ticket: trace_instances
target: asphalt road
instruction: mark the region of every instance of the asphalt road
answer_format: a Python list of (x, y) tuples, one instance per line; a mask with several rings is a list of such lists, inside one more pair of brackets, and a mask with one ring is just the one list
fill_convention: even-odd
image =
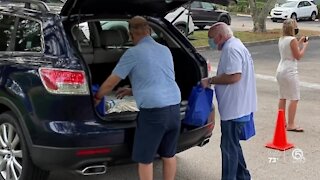
[[(320, 67), (320, 40), (310, 40), (309, 46), (305, 56), (299, 63), (299, 69), (301, 84), (301, 100), (298, 105), (297, 118), (298, 124), (305, 129), (304, 133), (287, 132), (288, 141), (294, 144), (295, 148), (282, 152), (265, 148), (265, 143), (272, 141), (277, 113), (277, 85), (274, 78), (275, 71), (280, 57), (278, 52), (277, 45), (273, 44), (248, 47), (253, 57), (257, 79), (258, 101), (259, 109), (255, 117), (257, 135), (252, 140), (245, 142), (241, 142), (249, 170), (254, 180), (280, 180), (284, 179), (299, 180), (315, 180), (319, 179), (320, 159), (320, 127), (319, 123), (320, 119), (320, 75), (319, 71)], [(220, 129), (218, 120), (211, 139), (207, 146), (193, 148), (177, 155), (178, 163), (178, 167), (176, 180), (218, 180), (221, 176), (221, 160), (219, 144), (220, 142)], [(136, 164), (122, 166), (110, 167), (106, 175), (91, 177), (83, 177), (65, 172), (55, 172), (50, 176), (50, 180), (132, 180), (138, 179), (136, 168)], [(219, 56), (218, 52), (204, 50), (200, 52), (216, 67)], [(161, 162), (155, 162), (154, 179), (161, 180)], [(216, 119), (219, 119), (218, 114)]]
[[(251, 17), (243, 16), (231, 16), (232, 20), (231, 21), (231, 27), (233, 30), (242, 31), (252, 30), (253, 28), (253, 22)], [(317, 19), (317, 21), (307, 21), (303, 20), (298, 22), (298, 27), (302, 29), (311, 30), (315, 30), (319, 31), (320, 29), (320, 23)], [(282, 24), (279, 20), (279, 22), (273, 22), (269, 19), (266, 20), (266, 25), (267, 29), (280, 29), (282, 28)]]
[[(237, 31), (251, 31), (253, 28), (253, 22), (251, 17), (247, 15), (241, 15), (235, 16), (237, 15), (231, 15), (231, 25), (232, 30)], [(320, 29), (320, 21), (318, 20), (314, 21), (302, 20), (300, 21), (298, 21), (298, 27), (302, 29), (308, 30), (312, 30), (319, 31)], [(270, 18), (267, 18), (266, 21), (266, 25), (267, 29), (281, 29), (282, 27), (282, 22), (280, 21), (276, 22), (272, 22)], [(206, 26), (206, 29), (209, 29), (210, 27), (211, 26)]]

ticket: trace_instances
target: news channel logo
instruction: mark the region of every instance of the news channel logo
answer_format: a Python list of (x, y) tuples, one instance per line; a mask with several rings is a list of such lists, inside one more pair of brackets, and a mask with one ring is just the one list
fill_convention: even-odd
[(304, 156), (303, 150), (298, 148), (295, 148), (292, 152), (291, 156), (292, 154), (293, 162), (296, 163), (304, 163), (306, 160)]
[(287, 162), (289, 161), (286, 161), (291, 159), (293, 163), (304, 163), (306, 160), (304, 156), (304, 153), (302, 149), (296, 148), (292, 150), (291, 157), (291, 158), (288, 159), (288, 155), (290, 156), (286, 151), (278, 151), (270, 150), (269, 152), (268, 161), (270, 164), (274, 164), (280, 162), (278, 161)]

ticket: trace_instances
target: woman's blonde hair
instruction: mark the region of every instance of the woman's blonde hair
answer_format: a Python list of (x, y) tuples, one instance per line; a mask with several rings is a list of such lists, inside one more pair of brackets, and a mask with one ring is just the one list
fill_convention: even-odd
[(283, 23), (283, 36), (293, 36), (295, 35), (296, 21), (293, 19), (286, 19)]

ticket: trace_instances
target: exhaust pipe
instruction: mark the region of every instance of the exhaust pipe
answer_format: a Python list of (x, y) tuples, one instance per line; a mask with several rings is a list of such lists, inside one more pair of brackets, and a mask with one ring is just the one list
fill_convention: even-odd
[(207, 144), (210, 140), (210, 138), (207, 138), (203, 140), (198, 146), (202, 147)]
[(91, 166), (88, 166), (84, 168), (81, 170), (77, 170), (78, 173), (84, 176), (100, 175), (105, 174), (107, 170), (107, 169), (106, 165), (95, 165)]

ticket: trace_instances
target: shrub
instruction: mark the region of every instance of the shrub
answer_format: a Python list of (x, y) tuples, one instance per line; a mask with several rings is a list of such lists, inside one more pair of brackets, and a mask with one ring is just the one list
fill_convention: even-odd
[[(234, 5), (232, 5), (227, 7), (227, 11), (232, 12), (248, 13), (249, 15), (250, 11), (249, 5), (248, 1), (238, 1), (238, 3)], [(264, 8), (264, 6), (265, 2), (258, 1), (256, 2), (257, 4), (257, 8), (260, 9)]]

